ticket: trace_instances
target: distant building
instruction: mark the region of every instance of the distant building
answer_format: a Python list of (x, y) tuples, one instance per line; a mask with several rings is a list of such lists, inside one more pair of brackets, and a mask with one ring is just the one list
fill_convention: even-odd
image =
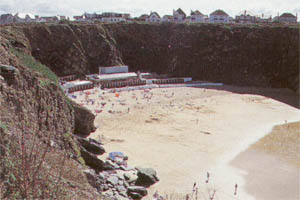
[(128, 73), (128, 66), (124, 65), (125, 66), (119, 66), (103, 67), (99, 67), (99, 74), (106, 74), (121, 73)]
[(205, 18), (208, 16), (206, 16), (199, 11), (197, 10), (195, 11), (191, 11), (190, 18), (190, 22), (193, 23), (203, 23), (205, 22)]
[(0, 17), (0, 24), (7, 24), (15, 22), (14, 21), (14, 16), (11, 14), (2, 14)]
[(144, 14), (142, 15), (135, 20), (140, 21), (146, 22), (145, 21), (150, 17), (148, 16), (150, 15)]
[(102, 22), (111, 23), (115, 23), (119, 22), (126, 21), (125, 17), (121, 14), (120, 13), (106, 12), (107, 13), (102, 13), (102, 17), (101, 20)]
[(162, 19), (163, 22), (173, 22), (173, 18), (174, 19), (172, 15), (164, 15)]
[(287, 23), (295, 23), (296, 25), (297, 21), (297, 14), (295, 17), (293, 14), (289, 13), (282, 13), (284, 14), (280, 15), (278, 20), (280, 21), (278, 22)]
[(84, 15), (80, 15), (82, 16), (73, 16), (74, 20), (80, 22), (85, 21), (86, 20), (86, 16)]
[(262, 14), (262, 15), (257, 17), (257, 21), (260, 23), (271, 23), (272, 21), (272, 17), (273, 16), (269, 15)]
[(182, 9), (180, 7), (179, 9), (175, 10), (177, 11), (173, 10), (173, 21), (178, 23), (179, 22), (184, 22), (186, 17), (186, 15)]
[(44, 17), (40, 17), (36, 20), (39, 22), (58, 22), (60, 20), (58, 16), (42, 16)]
[(33, 14), (29, 13), (18, 13), (16, 14), (15, 14), (14, 18), (14, 22), (21, 23), (26, 23), (35, 22), (36, 20), (35, 16)]
[(155, 22), (160, 22), (161, 20), (161, 18), (157, 12), (151, 12), (148, 18), (146, 18), (146, 22), (154, 23)]
[(230, 18), (228, 14), (222, 10), (218, 9), (220, 10), (217, 10), (211, 13), (209, 18), (209, 22), (212, 23), (228, 23), (230, 22)]
[(258, 21), (257, 17), (249, 11), (246, 10), (238, 14), (235, 19), (235, 22), (238, 23), (248, 24), (255, 23)]

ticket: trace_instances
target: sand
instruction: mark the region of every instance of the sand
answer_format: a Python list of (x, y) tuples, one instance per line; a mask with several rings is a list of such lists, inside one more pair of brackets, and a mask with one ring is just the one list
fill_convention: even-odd
[[(94, 105), (83, 105), (93, 111), (97, 109), (102, 111), (96, 116), (95, 125), (100, 128), (89, 137), (96, 138), (101, 138), (105, 145), (106, 152), (121, 151), (129, 156), (129, 164), (133, 166), (153, 167), (157, 172), (161, 181), (151, 187), (149, 198), (156, 190), (161, 194), (168, 194), (177, 193), (181, 195), (191, 193), (194, 182), (198, 185), (200, 199), (208, 199), (209, 193), (216, 191), (215, 199), (266, 199), (267, 195), (258, 195), (254, 192), (261, 189), (260, 184), (252, 184), (250, 190), (247, 176), (255, 174), (263, 180), (270, 180), (263, 184), (278, 185), (284, 184), (277, 179), (265, 179), (274, 173), (261, 173), (261, 169), (265, 170), (262, 160), (270, 155), (264, 155), (257, 151), (252, 151), (241, 158), (241, 154), (271, 131), (272, 127), (277, 124), (284, 124), (285, 122), (300, 121), (300, 110), (286, 104), (264, 96), (249, 94), (239, 94), (224, 90), (197, 88), (159, 88), (150, 90), (123, 91), (116, 94), (107, 92), (103, 94), (98, 90), (93, 94), (89, 95), (89, 99), (96, 99)], [(293, 177), (299, 175), (299, 167), (294, 166), (290, 168), (290, 163), (280, 159), (279, 165), (284, 167)], [(233, 161), (243, 164), (258, 162), (259, 164), (249, 169), (232, 164)], [(292, 193), (297, 193), (295, 186), (281, 190), (283, 196)], [(76, 92), (77, 97), (76, 102), (81, 103), (85, 99), (84, 95), (79, 96)], [(269, 162), (268, 167), (270, 172), (277, 172)], [(238, 184), (237, 195), (234, 195), (234, 184)], [(210, 180), (205, 184), (207, 173), (210, 172)], [(281, 90), (274, 90), (274, 92), (281, 96)], [(289, 196), (290, 200), (299, 196)], [(106, 103), (104, 107), (97, 103)], [(272, 189), (265, 191), (270, 194)]]

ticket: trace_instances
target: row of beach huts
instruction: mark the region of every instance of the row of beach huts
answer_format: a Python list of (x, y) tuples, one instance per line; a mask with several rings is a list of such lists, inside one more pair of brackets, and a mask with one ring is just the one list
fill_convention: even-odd
[(68, 94), (73, 92), (85, 90), (95, 88), (93, 87), (98, 87), (102, 89), (115, 88), (138, 86), (157, 84), (157, 85), (164, 84), (176, 84), (190, 82), (192, 81), (192, 78), (172, 78), (164, 77), (164, 78), (160, 75), (150, 73), (130, 72), (128, 70), (128, 66), (121, 66), (101, 67), (99, 69), (99, 74), (94, 74), (86, 75), (84, 80), (78, 80), (76, 76), (72, 75), (63, 77), (60, 77), (60, 85), (64, 92)]

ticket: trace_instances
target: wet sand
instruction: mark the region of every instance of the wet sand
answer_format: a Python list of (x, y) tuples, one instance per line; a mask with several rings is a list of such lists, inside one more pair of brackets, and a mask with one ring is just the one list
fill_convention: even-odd
[[(103, 139), (107, 152), (116, 151), (121, 151), (129, 156), (129, 165), (136, 166), (152, 167), (157, 171), (160, 181), (150, 188), (150, 194), (158, 191), (162, 194), (178, 193), (183, 195), (191, 192), (194, 182), (198, 184), (200, 198), (208, 199), (209, 192), (216, 190), (215, 199), (256, 199), (256, 191), (260, 189), (260, 185), (253, 185), (253, 189), (249, 189), (245, 170), (229, 163), (246, 150), (249, 146), (268, 134), (274, 125), (294, 121), (300, 121), (300, 113), (298, 109), (264, 96), (234, 93), (223, 90), (196, 88), (171, 88), (167, 89), (153, 89), (149, 91), (124, 91), (117, 94), (106, 92), (100, 99), (98, 91), (88, 97), (96, 100), (96, 104), (84, 105), (91, 110), (99, 109), (103, 111), (96, 117), (95, 124), (100, 127), (90, 137)], [(248, 158), (237, 163), (246, 163), (251, 159), (254, 163), (256, 159), (260, 160), (260, 153)], [(205, 183), (207, 171), (211, 173), (209, 183)], [(238, 182), (238, 194), (234, 196), (234, 186)], [(83, 94), (75, 100), (79, 103), (85, 99)], [(283, 184), (276, 179), (270, 182), (279, 185)], [(288, 169), (289, 173), (296, 174), (298, 170)], [(104, 107), (96, 105), (98, 101), (102, 103), (106, 103)], [(280, 90), (272, 91), (281, 95)], [(259, 169), (253, 168), (255, 174)], [(153, 98), (144, 98), (145, 95)], [(271, 177), (272, 174), (266, 176)]]
[(254, 195), (255, 199), (265, 200), (263, 199), (283, 200), (281, 199), (290, 200), (295, 200), (300, 199), (300, 122), (296, 123), (286, 123), (286, 124), (274, 127), (271, 133), (267, 135), (251, 146), (245, 151), (238, 155), (231, 163), (234, 166), (244, 171), (246, 175), (244, 175), (246, 182), (245, 187), (247, 192)]

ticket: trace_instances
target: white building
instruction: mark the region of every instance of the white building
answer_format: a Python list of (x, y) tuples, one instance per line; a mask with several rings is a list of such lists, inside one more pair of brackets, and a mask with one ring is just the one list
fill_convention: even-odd
[(125, 66), (119, 66), (103, 67), (99, 67), (99, 74), (106, 74), (121, 73), (128, 73), (128, 66), (124, 65)]
[(157, 12), (151, 12), (148, 18), (146, 18), (146, 22), (154, 23), (155, 22), (160, 22), (161, 20), (161, 18)]
[(271, 23), (272, 21), (272, 16), (270, 15), (261, 14), (263, 15), (259, 16), (258, 15), (257, 21), (260, 23)]
[(15, 13), (14, 20), (15, 22), (20, 23), (24, 23), (35, 22), (36, 20), (34, 15), (30, 13), (17, 13), (16, 15)]
[(252, 23), (256, 23), (258, 20), (256, 16), (249, 11), (245, 10), (245, 11), (239, 13), (239, 15), (237, 15), (235, 19), (236, 23), (248, 24)]
[(230, 18), (228, 14), (222, 10), (218, 9), (220, 10), (217, 10), (211, 13), (209, 18), (209, 22), (212, 23), (228, 23), (230, 22)]
[(179, 9), (175, 10), (177, 11), (173, 10), (173, 21), (178, 23), (179, 22), (184, 22), (186, 17), (186, 15), (180, 7)]
[(207, 18), (207, 16), (203, 15), (200, 11), (196, 10), (197, 11), (191, 11), (190, 18), (190, 22), (193, 23), (203, 23), (205, 22), (205, 18)]
[(173, 18), (174, 19), (172, 15), (164, 15), (162, 19), (163, 22), (173, 22)]
[(111, 13), (107, 12), (109, 13), (102, 13), (102, 17), (101, 20), (102, 22), (111, 23), (115, 23), (119, 22), (126, 21), (125, 16), (124, 18), (123, 14), (116, 13), (110, 12)]

